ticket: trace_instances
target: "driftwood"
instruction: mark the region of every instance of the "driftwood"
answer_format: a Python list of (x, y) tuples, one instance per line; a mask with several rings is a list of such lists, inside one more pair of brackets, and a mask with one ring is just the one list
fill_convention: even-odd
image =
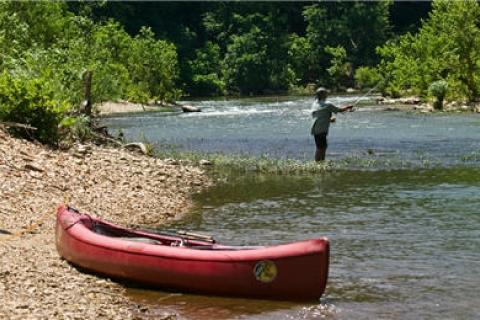
[(147, 147), (144, 143), (137, 142), (135, 143), (130, 143), (123, 145), (123, 148), (130, 150), (139, 150), (145, 155), (149, 155), (150, 153)]
[(20, 128), (29, 130), (33, 130), (34, 131), (38, 129), (27, 124), (18, 123), (10, 122), (0, 122), (0, 127), (1, 127)]
[(103, 134), (95, 133), (97, 132), (92, 131), (91, 133), (94, 137), (100, 141), (101, 141), (114, 144), (121, 147), (122, 145), (123, 147), (123, 143), (113, 138), (107, 136)]
[(145, 155), (150, 155), (150, 152), (146, 144), (140, 142), (136, 142), (125, 144), (114, 138), (109, 137), (105, 135), (92, 132), (92, 135), (97, 139), (104, 142), (111, 143), (122, 148), (130, 150), (139, 150)]

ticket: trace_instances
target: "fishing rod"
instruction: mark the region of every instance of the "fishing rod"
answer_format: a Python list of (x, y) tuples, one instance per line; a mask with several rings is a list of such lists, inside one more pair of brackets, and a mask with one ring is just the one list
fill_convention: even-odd
[(355, 101), (352, 105), (354, 107), (363, 99), (370, 94), (373, 90), (377, 89), (380, 85), (381, 84), (387, 81), (390, 77), (391, 76), (386, 77), (386, 78), (379, 81), (378, 82), (376, 85), (369, 90), (363, 95)]
[[(367, 96), (374, 90), (379, 87), (380, 84), (386, 82), (390, 77), (390, 75), (385, 78), (385, 79), (378, 81), (378, 83), (359, 98), (352, 104), (352, 108), (349, 112), (353, 112), (356, 105), (363, 99)], [(336, 122), (336, 118), (334, 115), (330, 118), (330, 122)]]

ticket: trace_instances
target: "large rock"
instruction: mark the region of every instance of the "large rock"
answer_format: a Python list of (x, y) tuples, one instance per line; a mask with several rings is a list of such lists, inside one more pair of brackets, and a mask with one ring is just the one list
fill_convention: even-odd
[(183, 112), (199, 112), (202, 111), (198, 108), (190, 105), (183, 105), (181, 106), (180, 106)]

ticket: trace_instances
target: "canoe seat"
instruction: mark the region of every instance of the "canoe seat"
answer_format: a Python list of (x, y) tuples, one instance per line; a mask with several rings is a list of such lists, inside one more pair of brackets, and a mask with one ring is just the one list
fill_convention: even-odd
[(156, 245), (163, 245), (163, 243), (161, 241), (149, 238), (143, 237), (119, 237), (116, 239), (118, 239), (135, 242), (139, 242), (151, 244)]

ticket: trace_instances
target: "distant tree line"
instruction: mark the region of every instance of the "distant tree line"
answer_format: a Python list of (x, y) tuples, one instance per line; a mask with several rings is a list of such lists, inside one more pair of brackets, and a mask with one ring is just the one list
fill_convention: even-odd
[[(426, 16), (430, 8), (430, 3), (396, 3), (391, 1), (375, 2), (135, 2), (110, 2), (95, 8), (93, 15), (96, 22), (113, 18), (121, 23), (130, 34), (135, 34), (143, 26), (148, 25), (159, 37), (175, 44), (179, 59), (179, 76), (176, 83), (186, 95), (198, 96), (270, 94), (300, 91), (309, 84), (320, 84), (338, 89), (355, 86), (355, 69), (364, 66), (375, 66), (380, 60), (375, 48), (398, 34), (418, 29), (420, 18)], [(73, 10), (78, 12), (78, 4), (73, 3)]]

